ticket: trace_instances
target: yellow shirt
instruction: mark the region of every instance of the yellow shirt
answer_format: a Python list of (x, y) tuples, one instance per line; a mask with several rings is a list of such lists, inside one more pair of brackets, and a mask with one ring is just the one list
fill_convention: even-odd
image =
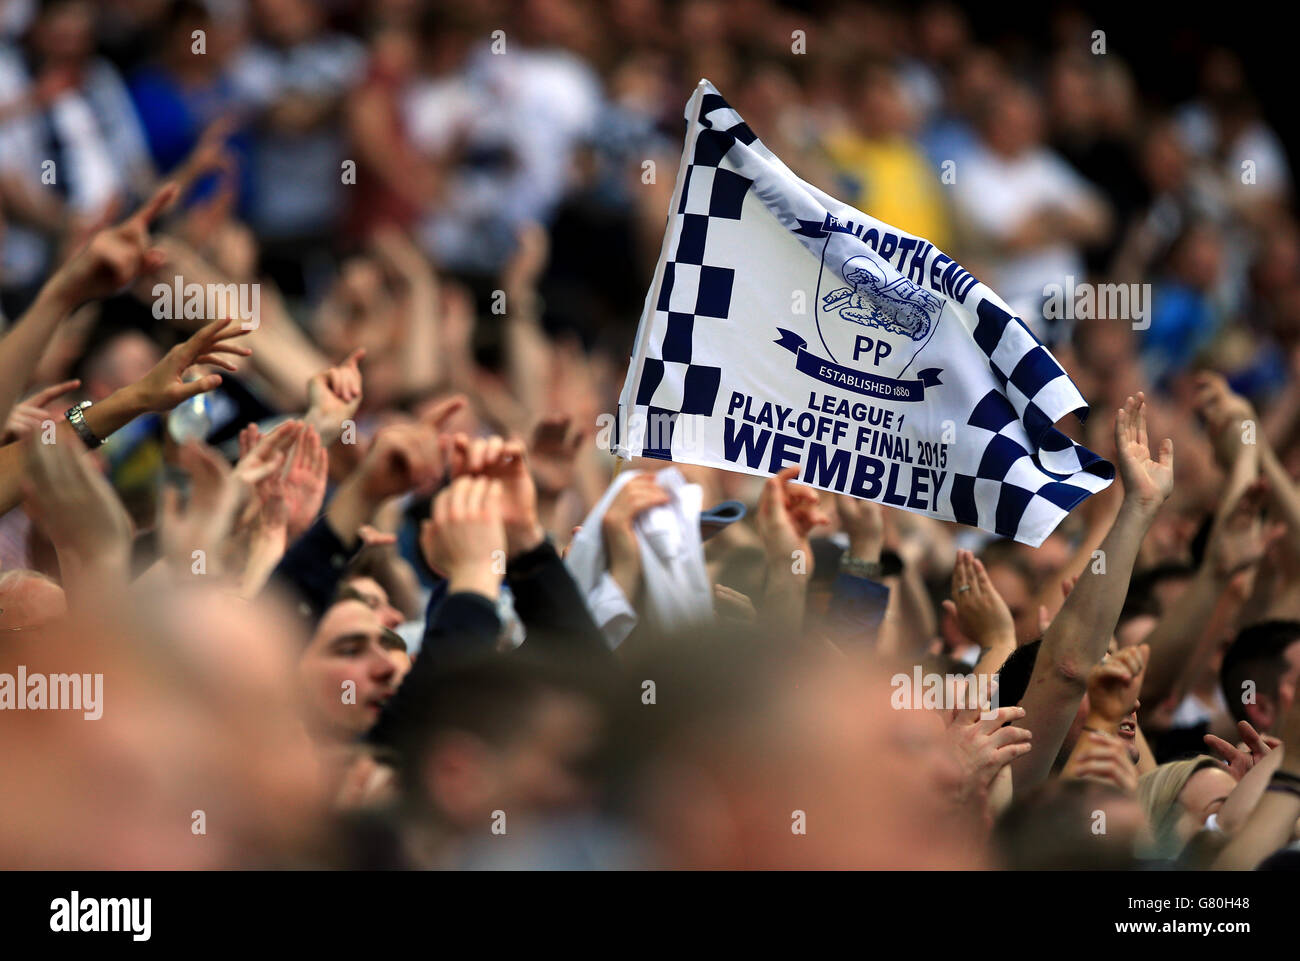
[(938, 176), (920, 149), (904, 138), (869, 140), (853, 134), (830, 137), (825, 146), (833, 164), (857, 189), (856, 195), (842, 198), (871, 216), (929, 241), (946, 250), (950, 239), (948, 219)]

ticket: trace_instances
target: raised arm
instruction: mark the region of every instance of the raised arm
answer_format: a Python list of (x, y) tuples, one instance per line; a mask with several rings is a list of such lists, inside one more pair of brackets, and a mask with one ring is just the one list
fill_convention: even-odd
[(992, 582), (982, 562), (969, 551), (958, 551), (952, 574), (952, 599), (943, 601), (942, 605), (946, 612), (955, 619), (962, 633), (981, 648), (981, 654), (973, 671), (974, 675), (995, 674), (1017, 646), (1014, 623), (1010, 610)]
[(1101, 559), (1086, 569), (1045, 634), (1022, 703), (1027, 715), (1019, 724), (1033, 731), (1035, 751), (1013, 762), (1013, 777), (1017, 793), (1041, 783), (1048, 775), (1084, 695), (1090, 670), (1105, 654), (1124, 601), (1139, 547), (1160, 506), (1173, 490), (1173, 443), (1167, 438), (1154, 458), (1148, 440), (1143, 393), (1128, 399), (1116, 417), (1115, 429), (1118, 466), (1125, 494), (1113, 524), (1100, 545)]
[(1272, 750), (1265, 758), (1281, 753), (1281, 757), (1261, 797), (1239, 832), (1220, 853), (1214, 864), (1214, 869), (1253, 870), (1266, 857), (1291, 842), (1300, 813), (1300, 699), (1296, 699), (1283, 721), (1281, 746)]
[[(193, 396), (216, 388), (221, 382), (221, 374), (208, 374), (191, 381), (184, 380), (185, 372), (196, 365), (213, 365), (232, 371), (236, 369), (230, 358), (248, 356), (252, 351), (229, 342), (247, 333), (237, 323), (218, 320), (208, 324), (188, 340), (173, 347), (143, 379), (116, 391), (103, 401), (83, 410), (85, 426), (101, 441), (143, 413), (165, 413)], [(27, 471), (28, 448), (24, 445), (12, 444), (0, 449), (0, 514), (12, 509), (21, 499), (20, 481)], [(57, 425), (56, 443), (76, 434), (64, 418)]]
[(1192, 582), (1176, 603), (1163, 613), (1159, 622), (1146, 639), (1152, 650), (1144, 692), (1146, 702), (1152, 709), (1173, 694), (1191, 666), (1200, 661), (1195, 656), (1228, 586), (1235, 575), (1259, 563), (1271, 541), (1259, 517), (1264, 497), (1263, 487), (1239, 490), (1237, 497), (1225, 496), (1215, 521), (1204, 558)]
[(1121, 724), (1135, 711), (1143, 685), (1143, 677), (1150, 651), (1147, 644), (1124, 648), (1094, 667), (1088, 678), (1089, 711), (1084, 720), (1083, 731), (1063, 769), (1069, 776), (1099, 779), (1113, 783), (1122, 790), (1129, 790), (1136, 784), (1137, 768), (1120, 740)]
[(452, 457), (452, 474), (459, 479), (466, 476), (483, 477), (500, 484), (503, 495), (501, 513), (506, 537), (505, 574), (513, 595), (516, 611), (526, 630), (525, 646), (529, 651), (607, 658), (610, 650), (588, 610), (585, 600), (545, 534), (537, 514), (537, 494), (528, 463), (525, 444), (519, 440), (508, 440), (498, 437), (471, 440), (463, 435), (456, 435)]
[(132, 530), (125, 508), (92, 460), (83, 456), (85, 448), (74, 434), (48, 445), (33, 437), (23, 445), (31, 447), (28, 462), (30, 473), (24, 482), (27, 511), (55, 546), (63, 584), (71, 605), (90, 611), (106, 593), (121, 593), (128, 585)]
[(142, 274), (161, 266), (165, 259), (164, 253), (152, 244), (149, 231), (150, 224), (173, 202), (180, 190), (175, 184), (169, 183), (160, 188), (146, 204), (118, 225), (98, 232), (83, 249), (56, 270), (39, 292), (34, 303), (0, 342), (0, 423), (4, 422), (20, 396), (60, 322), (86, 301), (106, 297), (129, 284)]
[(776, 633), (792, 637), (800, 636), (803, 624), (807, 589), (813, 567), (813, 557), (808, 535), (813, 528), (829, 523), (831, 519), (820, 510), (818, 495), (812, 489), (795, 483), (793, 479), (798, 472), (797, 466), (790, 466), (765, 481), (760, 497), (756, 521), (766, 556), (767, 577), (763, 597), (759, 606), (761, 619)]

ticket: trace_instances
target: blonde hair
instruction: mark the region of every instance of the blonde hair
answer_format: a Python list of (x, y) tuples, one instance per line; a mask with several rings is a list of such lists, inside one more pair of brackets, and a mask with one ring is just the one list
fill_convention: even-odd
[(1178, 827), (1184, 812), (1179, 800), (1179, 795), (1195, 773), (1209, 767), (1222, 769), (1222, 765), (1215, 759), (1207, 755), (1200, 755), (1193, 758), (1161, 764), (1155, 770), (1138, 777), (1138, 799), (1143, 809), (1153, 836), (1149, 849), (1142, 852), (1142, 856), (1150, 858), (1173, 858), (1179, 855), (1186, 841), (1178, 835)]

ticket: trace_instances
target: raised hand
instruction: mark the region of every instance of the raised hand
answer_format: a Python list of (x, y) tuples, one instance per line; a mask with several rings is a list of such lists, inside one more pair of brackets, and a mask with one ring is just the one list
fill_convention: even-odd
[(556, 497), (573, 485), (576, 474), (576, 456), (584, 438), (581, 430), (571, 430), (571, 418), (564, 414), (546, 415), (535, 427), (529, 445), (529, 458), (533, 475), (538, 491), (545, 496)]
[(1227, 581), (1240, 572), (1258, 564), (1273, 543), (1286, 533), (1286, 525), (1277, 525), (1265, 528), (1261, 516), (1261, 510), (1267, 497), (1267, 487), (1262, 480), (1247, 487), (1214, 526), (1207, 548), (1207, 554), (1214, 577), (1221, 581)]
[(1135, 396), (1128, 397), (1124, 407), (1118, 411), (1115, 426), (1115, 437), (1119, 470), (1125, 490), (1125, 501), (1147, 513), (1154, 513), (1173, 490), (1173, 441), (1168, 438), (1161, 442), (1157, 456), (1153, 457), (1148, 438), (1144, 394), (1140, 392)]
[(177, 463), (190, 477), (190, 491), (188, 503), (182, 507), (179, 491), (173, 485), (163, 488), (160, 506), (159, 537), (163, 555), (175, 571), (196, 570), (193, 565), (201, 561), (203, 566), (196, 569), (208, 573), (210, 560), (215, 568), (219, 555), (218, 549), (227, 529), (228, 518), (232, 520), (237, 500), (230, 479), (230, 466), (213, 451), (195, 440), (190, 440), (178, 450)]
[(756, 523), (770, 564), (789, 566), (795, 551), (802, 551), (807, 561), (807, 573), (812, 574), (812, 554), (808, 539), (809, 532), (816, 527), (830, 523), (830, 519), (819, 507), (819, 498), (816, 490), (792, 482), (799, 470), (798, 465), (791, 465), (765, 481), (759, 501)]
[(1256, 421), (1256, 414), (1250, 402), (1233, 392), (1223, 376), (1215, 372), (1205, 371), (1197, 375), (1194, 382), (1196, 394), (1195, 402), (1197, 411), (1204, 421), (1212, 443), (1216, 459), (1222, 467), (1230, 467), (1243, 443), (1242, 423)]
[(984, 649), (1000, 645), (1015, 647), (1015, 628), (1010, 610), (995, 588), (982, 563), (969, 551), (959, 550), (952, 574), (952, 599), (943, 601), (943, 608), (955, 618), (963, 634)]
[(234, 372), (238, 368), (227, 358), (251, 356), (251, 348), (229, 343), (233, 339), (250, 333), (237, 321), (218, 319), (206, 325), (185, 341), (173, 347), (143, 379), (127, 388), (135, 407), (144, 412), (164, 412), (195, 396), (220, 386), (222, 379), (220, 374), (207, 374), (189, 382), (184, 379), (185, 373), (194, 365), (209, 364)]
[(1027, 729), (1015, 726), (1011, 723), (1024, 717), (1025, 710), (1017, 706), (1000, 707), (995, 712), (986, 706), (958, 710), (946, 730), (946, 738), (959, 762), (962, 772), (962, 800), (984, 797), (1002, 768), (1031, 750), (1032, 733)]
[(240, 509), (256, 489), (261, 497), (265, 492), (264, 484), (275, 477), (284, 464), (288, 446), (292, 444), (301, 426), (299, 422), (290, 422), (258, 440), (232, 468), (217, 451), (193, 439), (180, 448), (177, 457), (178, 463), (190, 476), (190, 494), (188, 503), (182, 510), (176, 489), (168, 487), (163, 495), (161, 532), (165, 555), (178, 570), (189, 567), (195, 550), (205, 552), (205, 567), (215, 568)]
[(339, 364), (318, 373), (309, 380), (307, 389), (309, 404), (306, 419), (329, 445), (341, 435), (343, 422), (355, 416), (362, 400), (362, 378), (359, 365), (365, 354), (365, 348), (358, 348)]
[(1135, 794), (1138, 786), (1138, 775), (1136, 767), (1130, 758), (1127, 747), (1118, 736), (1084, 730), (1080, 736), (1080, 744), (1071, 755), (1062, 773), (1063, 778), (1096, 780), (1114, 785), (1127, 794)]
[(303, 437), (307, 429), (299, 420), (283, 422), (268, 435), (262, 436), (256, 424), (248, 424), (239, 435), (240, 455), (232, 476), (238, 479), (238, 486), (252, 491), (239, 528), (247, 528), (248, 538), (244, 569), (240, 579), (240, 594), (250, 599), (259, 593), (282, 557), (290, 538), (289, 510), (285, 495), (284, 466), (292, 446)]
[(374, 503), (405, 492), (430, 490), (443, 475), (444, 462), (437, 433), (422, 423), (400, 423), (383, 428), (376, 436), (358, 470), (365, 495)]
[(756, 623), (758, 619), (757, 609), (750, 598), (743, 593), (721, 584), (714, 584), (714, 609), (718, 617), (723, 620), (748, 624)]
[(529, 468), (525, 446), (522, 441), (504, 439), (498, 436), (474, 439), (458, 433), (452, 440), (452, 475), (456, 477), (468, 475), (487, 477), (501, 482), (503, 495), (502, 518), (505, 525), (510, 556), (514, 557), (536, 547), (546, 536), (538, 520), (537, 491)]
[(440, 432), (445, 430), (452, 419), (469, 405), (465, 395), (455, 394), (432, 403), (420, 413), (420, 421), (432, 429)]
[(70, 561), (81, 567), (94, 566), (126, 581), (132, 533), (132, 526), (125, 509), (92, 458), (84, 457), (85, 447), (73, 433), (52, 444), (31, 442), (27, 473), (23, 483), (28, 512), (43, 529), (54, 545), (62, 563)]
[(884, 542), (884, 509), (881, 504), (864, 499), (841, 494), (834, 497), (839, 522), (850, 541), (850, 556), (866, 561), (878, 562)]
[(462, 476), (443, 489), (434, 500), (430, 517), (420, 528), (420, 547), (429, 567), (447, 579), (449, 592), (471, 591), (494, 599), (497, 595), (505, 568), (506, 535), (502, 520), (503, 484), (480, 476)]
[(46, 405), (81, 385), (80, 379), (70, 379), (38, 391), (14, 406), (9, 415), (0, 439), (1, 446), (40, 431), (43, 422), (47, 420), (57, 421), (62, 411), (46, 410)]
[(167, 183), (160, 187), (144, 205), (118, 225), (98, 231), (83, 249), (76, 253), (57, 272), (52, 282), (58, 295), (70, 306), (106, 297), (127, 286), (140, 276), (161, 267), (167, 258), (162, 250), (153, 245), (149, 232), (150, 224), (175, 201), (181, 190), (176, 183)]
[(607, 556), (609, 572), (622, 590), (629, 602), (635, 604), (639, 591), (641, 575), (641, 562), (637, 537), (633, 526), (637, 517), (654, 507), (667, 503), (670, 497), (657, 483), (653, 473), (640, 473), (628, 480), (611, 502), (602, 520), (601, 533)]
[(1242, 738), (1242, 747), (1235, 746), (1223, 739), (1211, 734), (1204, 735), (1204, 743), (1227, 763), (1231, 774), (1239, 781), (1260, 759), (1283, 744), (1280, 739), (1271, 735), (1262, 735), (1247, 721), (1238, 721), (1238, 731)]
[(303, 425), (296, 421), (287, 421), (270, 433), (260, 438), (246, 451), (241, 450), (241, 455), (232, 472), (232, 478), (250, 490), (277, 477), (287, 458), (289, 449), (300, 436)]
[(233, 179), (237, 162), (227, 146), (227, 142), (240, 123), (240, 118), (233, 114), (226, 114), (213, 119), (201, 134), (197, 143), (180, 168), (178, 179), (186, 188), (211, 173), (218, 172)]
[(374, 252), (404, 286), (409, 287), (416, 284), (436, 285), (437, 279), (429, 260), (403, 231), (395, 227), (384, 227), (375, 233), (371, 245)]
[(516, 292), (534, 287), (546, 266), (549, 256), (549, 234), (540, 224), (530, 222), (521, 226), (517, 234), (517, 246), (503, 272), (503, 283), (508, 291)]
[(1142, 681), (1150, 651), (1147, 643), (1132, 647), (1127, 647), (1108, 657), (1093, 668), (1088, 677), (1087, 687), (1089, 702), (1089, 726), (1104, 724), (1107, 728), (1116, 727), (1136, 709)]
[(326, 492), (328, 476), (328, 455), (320, 436), (312, 426), (304, 425), (278, 486), (285, 505), (289, 539), (296, 539), (312, 525), (320, 511)]

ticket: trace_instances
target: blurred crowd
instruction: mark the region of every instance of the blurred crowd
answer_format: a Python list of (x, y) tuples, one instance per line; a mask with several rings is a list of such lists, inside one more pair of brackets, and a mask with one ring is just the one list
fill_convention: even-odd
[[(630, 868), (1294, 868), (1300, 847), (1300, 243), (1288, 157), (1233, 50), (1205, 44), (1195, 88), (1174, 104), (1145, 95), (1116, 44), (1156, 43), (1062, 7), (1047, 37), (981, 39), (977, 16), (957, 5), (754, 0), (0, 0), (0, 771), (0, 867)], [(1092, 418), (1060, 427), (1117, 465), (1116, 483), (1084, 503), (1038, 548), (794, 483), (650, 460), (616, 468), (607, 433), (663, 237), (690, 91), (707, 76), (766, 145), (802, 178), (881, 220), (930, 239), (997, 291), (1052, 350), (1091, 404)], [(89, 689), (102, 676), (97, 720), (54, 702)], [(212, 290), (235, 292), (214, 314)]]

